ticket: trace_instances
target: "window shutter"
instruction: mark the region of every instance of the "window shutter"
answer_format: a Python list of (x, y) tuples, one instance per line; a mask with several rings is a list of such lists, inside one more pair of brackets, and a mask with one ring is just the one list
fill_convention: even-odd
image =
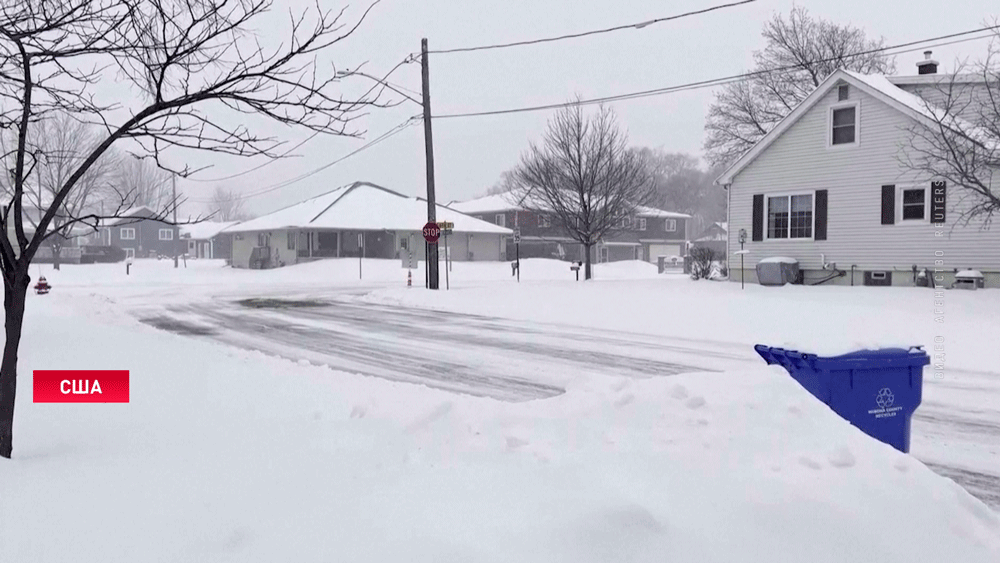
[(814, 240), (827, 240), (827, 219), (828, 197), (828, 190), (817, 190), (815, 193), (815, 225)]
[(895, 185), (882, 185), (881, 206), (881, 224), (886, 225), (890, 225), (895, 223)]
[(752, 238), (753, 241), (763, 241), (764, 215), (764, 194), (755, 194), (753, 198)]
[(946, 183), (942, 181), (931, 182), (931, 203), (930, 222), (936, 224), (943, 224), (946, 220)]

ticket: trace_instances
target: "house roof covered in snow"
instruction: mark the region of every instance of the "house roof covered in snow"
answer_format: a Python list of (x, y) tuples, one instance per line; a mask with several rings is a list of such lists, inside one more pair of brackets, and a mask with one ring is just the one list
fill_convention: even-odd
[(186, 225), (180, 225), (180, 237), (185, 238), (204, 240), (211, 239), (217, 235), (223, 230), (240, 222), (237, 221), (220, 222), (205, 221)]
[(123, 212), (115, 213), (118, 217), (111, 219), (102, 220), (102, 226), (112, 226), (126, 222), (135, 222), (135, 217), (155, 217), (158, 215), (156, 211), (145, 205), (131, 208)]
[[(810, 110), (833, 86), (842, 81), (855, 87), (895, 109), (919, 121), (933, 125), (936, 119), (941, 119), (946, 125), (950, 123), (977, 136), (979, 129), (971, 124), (932, 105), (922, 98), (898, 87), (894, 82), (901, 84), (910, 82), (900, 78), (895, 79), (882, 75), (869, 75), (843, 70), (837, 70), (820, 83), (801, 103), (769, 132), (729, 167), (715, 182), (721, 185), (730, 184), (735, 176), (753, 161), (776, 140)], [(994, 143), (984, 132), (981, 137), (982, 142)]]
[[(500, 194), (496, 194), (462, 202), (448, 204), (451, 208), (468, 214), (480, 213), (501, 212), (511, 210), (523, 210), (522, 199), (515, 192), (507, 192)], [(690, 218), (690, 215), (643, 206), (636, 209), (636, 215), (643, 217), (672, 218)]]
[[(427, 202), (422, 198), (407, 196), (380, 186), (366, 182), (356, 182), (255, 219), (249, 220), (226, 228), (225, 232), (245, 232), (290, 229), (392, 230), (420, 231), (427, 220)], [(454, 223), (454, 232), (477, 233), (510, 234), (511, 230), (475, 218), (439, 204), (436, 208), (436, 220)]]

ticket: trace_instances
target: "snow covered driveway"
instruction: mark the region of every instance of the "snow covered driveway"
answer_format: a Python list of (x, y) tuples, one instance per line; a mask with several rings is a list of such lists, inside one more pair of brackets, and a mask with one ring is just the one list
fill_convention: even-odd
[(755, 357), (743, 346), (553, 324), (518, 321), (495, 317), (345, 301), (330, 293), (322, 298), (213, 300), (200, 303), (174, 304), (135, 311), (142, 322), (165, 330), (210, 339), (295, 360), (329, 366), (338, 370), (426, 385), (435, 388), (511, 401), (546, 398), (562, 393), (568, 383), (595, 375), (643, 378), (744, 367)]

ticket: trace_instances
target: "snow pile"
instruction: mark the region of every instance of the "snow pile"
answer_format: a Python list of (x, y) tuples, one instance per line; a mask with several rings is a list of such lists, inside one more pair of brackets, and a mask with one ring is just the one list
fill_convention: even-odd
[(757, 264), (766, 263), (782, 263), (795, 264), (799, 261), (790, 257), (778, 256), (776, 257), (771, 257), (760, 260)]
[[(723, 374), (694, 374), (648, 380), (592, 379), (551, 400), (509, 404), (336, 372), (321, 366), (301, 365), (158, 331), (114, 314), (115, 303), (56, 293), (32, 298), (23, 351), (14, 462), (0, 462), (0, 541), (6, 561), (37, 561), (267, 561), (438, 562), (445, 561), (604, 562), (613, 560), (731, 562), (953, 561), (992, 563), (1000, 559), (1000, 519), (980, 502), (917, 461), (863, 435), (813, 399), (778, 367)], [(124, 405), (31, 404), (29, 382), (32, 369), (131, 369), (132, 402)]]

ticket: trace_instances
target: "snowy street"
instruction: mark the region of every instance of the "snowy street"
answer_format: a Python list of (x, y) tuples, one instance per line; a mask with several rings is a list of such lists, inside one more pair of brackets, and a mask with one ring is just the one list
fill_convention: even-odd
[[(543, 399), (563, 393), (573, 379), (595, 376), (641, 379), (685, 373), (726, 371), (760, 367), (762, 362), (749, 343), (658, 335), (645, 332), (509, 319), (495, 316), (367, 302), (355, 298), (373, 288), (353, 287), (314, 293), (297, 292), (292, 298), (255, 298), (232, 295), (200, 302), (136, 307), (133, 312), (143, 323), (186, 336), (210, 339), (234, 346), (343, 371), (507, 401)], [(1000, 509), (1000, 471), (995, 463), (1000, 435), (1000, 413), (994, 408), (969, 409), (973, 403), (1000, 404), (1000, 374), (962, 370), (960, 380), (933, 380), (925, 370), (925, 386), (934, 386), (931, 397), (925, 399), (913, 417), (913, 454), (942, 476), (950, 477), (995, 510)], [(965, 452), (964, 463), (936, 454), (939, 450)]]

